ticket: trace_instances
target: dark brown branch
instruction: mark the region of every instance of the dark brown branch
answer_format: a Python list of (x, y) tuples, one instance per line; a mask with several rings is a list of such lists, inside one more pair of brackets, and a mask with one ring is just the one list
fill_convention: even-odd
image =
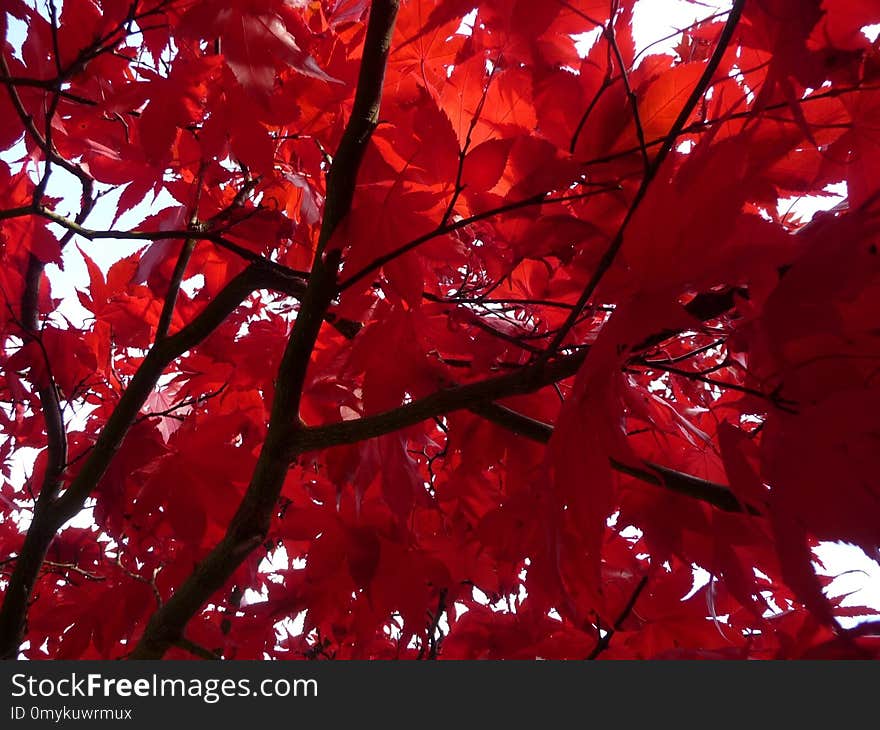
[(11, 219), (11, 218), (20, 217), (33, 214), (33, 208), (32, 204), (27, 206), (22, 206), (0, 210), (0, 220)]
[(148, 578), (126, 568), (122, 561), (122, 554), (118, 553), (116, 561), (116, 565), (128, 576), (133, 579), (150, 587), (157, 605), (161, 606), (163, 602), (160, 592), (156, 583), (156, 577), (161, 568), (161, 565), (154, 569), (152, 577)]
[(767, 401), (780, 410), (793, 414), (797, 413), (795, 402), (781, 397), (777, 390), (769, 393), (735, 383), (715, 379), (702, 372), (690, 371), (674, 367), (661, 362), (656, 362), (642, 365), (649, 370), (658, 370), (691, 380), (724, 389), (733, 390)]
[(435, 417), (514, 395), (530, 393), (575, 374), (586, 357), (588, 350), (584, 349), (574, 354), (561, 357), (541, 367), (527, 366), (508, 374), (485, 379), (472, 383), (439, 390), (423, 398), (372, 416), (321, 426), (299, 429), (289, 443), (288, 455), (291, 460), (300, 454), (338, 445), (349, 444), (389, 433)]
[(247, 491), (223, 538), (163, 606), (153, 614), (140, 641), (132, 654), (131, 659), (158, 659), (182, 637), (184, 627), (201, 607), (229, 578), (253, 550), (262, 543), (267, 533), (289, 464), (289, 443), (300, 428), (298, 414), (302, 388), (315, 342), (336, 290), (336, 279), (342, 246), (330, 245), (333, 235), (350, 210), (361, 160), (371, 135), (378, 122), (384, 77), (399, 0), (374, 0), (371, 7), (354, 106), (328, 176), (326, 204), (314, 262), (302, 303), (279, 368), (268, 430)]
[(102, 230), (87, 228), (77, 221), (73, 221), (44, 206), (38, 206), (33, 212), (67, 229), (70, 233), (78, 235), (89, 240), (109, 239), (154, 241), (169, 239), (182, 239), (207, 240), (237, 255), (248, 262), (262, 262), (268, 266), (274, 263), (262, 256), (225, 238), (220, 232), (207, 230), (201, 231), (186, 229), (163, 231), (142, 231)]
[[(610, 463), (615, 470), (650, 484), (703, 501), (725, 511), (734, 512), (747, 511), (752, 514), (760, 514), (757, 510), (749, 506), (742, 505), (727, 486), (706, 480), (651, 462), (643, 462), (643, 466), (634, 466), (611, 458)], [(552, 435), (554, 427), (514, 411), (496, 403), (488, 403), (471, 407), (471, 411), (517, 434), (541, 443), (547, 443)]]
[(181, 419), (181, 416), (175, 416), (176, 412), (185, 408), (190, 408), (210, 400), (218, 396), (224, 392), (227, 387), (228, 383), (224, 383), (221, 387), (215, 390), (197, 397), (188, 398), (165, 409), (158, 411), (150, 411), (139, 416), (134, 422), (137, 423), (153, 418), (174, 417)]
[(444, 298), (426, 291), (422, 295), (423, 299), (436, 303), (452, 305), (468, 304), (481, 305), (508, 305), (512, 308), (520, 308), (530, 306), (559, 308), (568, 310), (572, 309), (573, 305), (551, 300), (508, 297), (501, 298), (463, 297), (456, 296), (449, 298)]
[[(254, 264), (232, 280), (201, 314), (186, 327), (165, 340), (148, 355), (89, 454), (88, 460), (68, 490), (56, 501), (50, 502), (57, 490), (44, 488), (46, 507), (37, 509), (9, 583), (0, 615), (0, 657), (14, 658), (21, 640), (28, 600), (48, 547), (61, 524), (77, 513), (109, 464), (124, 436), (167, 364), (202, 340), (252, 292), (262, 288), (278, 290), (299, 298), (305, 292), (305, 281), (281, 268)], [(60, 421), (60, 409), (44, 408), (46, 415), (58, 415), (58, 427), (50, 430), (50, 455), (55, 455), (46, 473), (60, 475), (65, 466), (64, 449), (53, 445), (56, 439), (63, 439), (63, 426)], [(346, 336), (353, 336), (359, 325), (342, 320), (335, 324)], [(46, 398), (56, 396), (53, 388)]]
[[(746, 119), (755, 117), (756, 112), (751, 109), (741, 112), (732, 112), (718, 118), (696, 121), (682, 128), (677, 137), (696, 134), (722, 124), (739, 119)], [(848, 94), (853, 94), (876, 91), (880, 86), (866, 85), (855, 87), (832, 88), (826, 91), (812, 94), (798, 101), (800, 105), (831, 98), (835, 98)], [(580, 163), (587, 167), (599, 165), (625, 158), (640, 151), (640, 146), (634, 146), (622, 150), (586, 160)], [(789, 102), (784, 101), (766, 105), (762, 110), (763, 112), (790, 108)], [(668, 135), (650, 140), (645, 144), (649, 148), (655, 147), (664, 143), (669, 136)], [(780, 122), (796, 125), (801, 124), (797, 119), (775, 118)]]
[(716, 348), (720, 347), (725, 344), (726, 339), (718, 339), (678, 356), (652, 360), (647, 354), (634, 360), (635, 363), (643, 365), (648, 368), (653, 364), (671, 365), (683, 362)]
[(637, 137), (642, 157), (645, 174), (650, 174), (651, 164), (648, 155), (645, 136), (638, 105), (638, 100), (631, 86), (625, 64), (619, 47), (616, 40), (613, 23), (609, 23), (605, 30), (605, 36), (618, 64), (626, 95), (631, 107)]
[[(26, 131), (45, 155), (47, 161), (57, 165), (76, 177), (80, 180), (82, 184), (91, 186), (92, 178), (81, 168), (58, 154), (47, 142), (44, 136), (37, 128), (33, 119), (27, 111), (15, 87), (10, 83), (4, 83), (12, 104)], [(0, 70), (6, 78), (10, 77), (9, 67), (4, 56), (0, 53)]]
[[(190, 260), (195, 250), (197, 242), (196, 238), (186, 238), (183, 243), (170, 280), (157, 326), (155, 342), (158, 342), (166, 337), (169, 331), (180, 289)], [(189, 222), (189, 229), (199, 229), (198, 210), (202, 190), (204, 167), (204, 161), (200, 164), (195, 186), (195, 194)], [(218, 216), (229, 212), (240, 205), (249, 188), (247, 183), (239, 189), (229, 207), (220, 212)], [(217, 215), (211, 221), (216, 221)]]
[[(79, 51), (76, 57), (59, 74), (57, 81), (61, 83), (71, 78), (84, 69), (88, 62), (105, 53), (113, 53), (115, 48), (129, 36), (148, 31), (159, 26), (150, 26), (144, 22), (145, 19), (162, 12), (175, 0), (163, 0), (141, 13), (137, 12), (140, 0), (132, 0), (127, 15), (112, 29), (103, 36), (95, 38), (93, 42)], [(133, 23), (137, 23), (139, 31), (133, 30)]]
[[(304, 452), (317, 450), (337, 445), (348, 444), (388, 433), (452, 411), (471, 408), (514, 395), (530, 393), (576, 374), (590, 349), (584, 348), (575, 353), (563, 356), (547, 363), (538, 362), (510, 373), (466, 384), (439, 390), (423, 398), (375, 415), (324, 426), (299, 429), (291, 440), (288, 453), (291, 459)], [(697, 296), (685, 308), (693, 314), (698, 313), (707, 319), (720, 315), (732, 302), (731, 294), (709, 294)], [(643, 345), (656, 344), (656, 338), (652, 338)], [(658, 335), (661, 341), (674, 333)]]
[(197, 644), (183, 637), (181, 637), (174, 642), (175, 646), (183, 650), (200, 659), (214, 661), (220, 660), (223, 658), (216, 653)]
[[(65, 563), (46, 560), (42, 564), (61, 575), (65, 575), (68, 572), (73, 572), (78, 574), (89, 580), (96, 581), (102, 581), (106, 579), (106, 576), (95, 574), (78, 567), (75, 563)], [(12, 556), (0, 561), (0, 566), (14, 562), (19, 559), (19, 556)]]
[[(614, 238), (604, 252), (572, 311), (546, 351), (546, 357), (552, 357), (558, 349), (586, 306), (605, 274), (613, 264), (623, 243), (626, 230), (668, 155), (694, 109), (707, 90), (729, 44), (741, 16), (745, 0), (735, 0), (716, 47), (702, 74), (665, 138), (645, 175), (623, 220)], [(640, 143), (640, 149), (644, 150), (646, 146), (643, 139)]]
[(50, 23), (54, 61), (56, 72), (60, 75), (62, 72), (60, 46), (58, 36), (58, 19), (57, 8), (54, 0), (46, 0), (50, 15)]
[(608, 185), (583, 193), (551, 197), (549, 193), (545, 192), (461, 219), (452, 223), (440, 224), (434, 229), (402, 245), (390, 252), (378, 257), (339, 283), (339, 291), (345, 290), (369, 274), (423, 244), (439, 236), (456, 231), (478, 222), (512, 211), (532, 206), (573, 201), (582, 199), (607, 192), (619, 190), (619, 185)]
[(201, 313), (183, 329), (154, 346), (143, 361), (117, 404), (85, 462), (66, 490), (56, 497), (52, 490), (43, 490), (8, 585), (0, 613), (0, 658), (16, 658), (24, 629), (27, 603), (51, 542), (62, 525), (77, 514), (107, 468), (144, 403), (168, 364), (204, 339), (251, 293), (274, 278), (266, 269), (250, 267), (233, 279)]
[(64, 98), (74, 102), (90, 106), (95, 106), (98, 102), (65, 90), (56, 88), (57, 80), (53, 79), (44, 80), (27, 77), (19, 77), (9, 76), (5, 75), (0, 75), (0, 84), (9, 84), (15, 86), (20, 86), (43, 89), (55, 93)]
[(473, 133), (482, 114), (495, 71), (498, 67), (496, 62), (489, 73), (488, 78), (483, 88), (481, 97), (469, 123), (464, 142), (459, 151), (456, 175), (453, 192), (440, 222), (440, 227), (445, 226), (452, 215), (458, 200), (465, 187), (462, 182), (465, 160), (472, 143)]
[(511, 334), (506, 333), (493, 327), (490, 322), (481, 317), (476, 317), (471, 321), (474, 326), (492, 336), (509, 343), (526, 351), (534, 353), (539, 353), (540, 349), (526, 342), (521, 338)]
[(195, 249), (196, 239), (189, 238), (184, 241), (175, 266), (164, 301), (154, 341), (158, 342), (165, 338), (168, 334), (180, 288), (190, 259)]
[[(291, 460), (302, 453), (355, 442), (389, 433), (456, 410), (469, 409), (484, 416), (491, 413), (494, 420), (522, 435), (543, 442), (548, 441), (552, 431), (550, 426), (505, 409), (492, 402), (505, 397), (532, 392), (575, 374), (587, 356), (588, 347), (575, 353), (561, 357), (544, 365), (538, 364), (527, 366), (508, 374), (441, 390), (418, 400), (376, 415), (329, 425), (300, 429), (294, 435), (289, 446), (288, 456)], [(652, 463), (647, 463), (641, 468), (616, 462), (611, 465), (617, 470), (639, 479), (707, 502), (727, 511), (742, 511), (743, 507), (725, 486), (716, 484)], [(703, 294), (694, 298), (686, 307), (691, 314), (702, 319), (714, 319), (733, 305), (732, 292)], [(642, 344), (646, 347), (674, 335), (670, 332), (659, 334)]]
[[(626, 604), (612, 626), (607, 629), (604, 636), (600, 636), (596, 645), (586, 659), (591, 660), (597, 659), (601, 653), (607, 649), (614, 634), (622, 628), (623, 624), (632, 612), (638, 599), (646, 586), (648, 581), (648, 575), (644, 575), (640, 580)], [(597, 623), (597, 631), (600, 627)]]
[[(652, 48), (686, 32), (694, 30), (711, 21), (726, 15), (729, 11), (723, 10), (698, 20), (683, 28), (677, 28), (674, 32), (661, 37), (653, 41), (642, 48), (636, 53), (634, 59), (637, 60), (648, 52)], [(689, 61), (693, 59), (681, 59), (684, 61)]]
[[(545, 364), (539, 362), (508, 374), (440, 390), (426, 397), (376, 415), (329, 425), (300, 429), (290, 444), (289, 455), (291, 459), (304, 452), (350, 443), (388, 433), (455, 410), (466, 409), (513, 395), (529, 393), (575, 375), (590, 350), (586, 347), (572, 354), (563, 356)], [(725, 293), (710, 293), (698, 295), (684, 307), (692, 315), (703, 320), (718, 317), (733, 305), (733, 291)], [(638, 347), (650, 347), (677, 333), (671, 330), (649, 338)]]

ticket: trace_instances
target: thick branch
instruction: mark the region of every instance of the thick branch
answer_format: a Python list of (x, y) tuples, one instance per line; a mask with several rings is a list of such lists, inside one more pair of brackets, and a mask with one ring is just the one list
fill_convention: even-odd
[(529, 366), (511, 373), (437, 391), (423, 398), (375, 415), (325, 426), (303, 428), (296, 432), (290, 443), (288, 454), (291, 459), (302, 453), (338, 445), (349, 444), (382, 435), (417, 424), (425, 420), (459, 410), (473, 407), (509, 396), (530, 393), (575, 374), (589, 352), (585, 349), (574, 354), (562, 357), (542, 367)]
[(184, 241), (174, 269), (157, 326), (155, 341), (158, 342), (166, 337), (169, 331), (176, 303), (188, 263), (195, 249), (196, 240), (189, 238)]
[[(553, 429), (548, 425), (509, 410), (492, 402), (508, 396), (529, 393), (576, 374), (589, 350), (584, 350), (559, 358), (545, 365), (538, 363), (504, 375), (437, 391), (429, 396), (376, 415), (325, 426), (299, 429), (291, 438), (288, 455), (292, 459), (302, 453), (347, 444), (382, 435), (461, 409), (469, 409), (531, 439), (543, 442), (548, 441)], [(647, 482), (705, 501), (727, 511), (742, 511), (743, 507), (725, 486), (706, 481), (647, 461), (642, 468), (613, 461), (614, 469)], [(692, 315), (702, 320), (717, 318), (733, 305), (733, 291), (725, 293), (707, 293), (696, 297), (684, 307)], [(665, 332), (646, 340), (640, 347), (649, 347), (677, 333)]]
[(261, 544), (268, 530), (289, 464), (288, 445), (299, 427), (299, 403), (311, 354), (321, 326), (336, 290), (336, 279), (342, 246), (329, 246), (333, 235), (350, 210), (358, 171), (366, 146), (378, 120), (384, 76), (399, 0), (373, 0), (371, 7), (355, 102), (328, 176), (326, 204), (314, 262), (302, 304), (280, 365), (267, 435), (246, 493), (222, 540), (198, 566), (164, 606), (155, 612), (132, 655), (131, 659), (158, 659), (181, 637), (186, 624), (201, 607), (229, 578), (255, 547)]
[(56, 508), (59, 525), (76, 514), (85, 499), (101, 477), (115, 452), (165, 368), (174, 360), (188, 350), (205, 340), (251, 293), (264, 285), (265, 272), (255, 267), (249, 267), (232, 279), (217, 296), (185, 327), (155, 345), (141, 364), (107, 422), (86, 462), (66, 491), (58, 498)]
[[(634, 466), (611, 458), (610, 463), (615, 470), (645, 482), (703, 501), (725, 511), (734, 512), (748, 511), (753, 514), (760, 514), (753, 507), (744, 507), (727, 486), (706, 480), (651, 462), (643, 462), (643, 466)], [(554, 427), (495, 403), (476, 405), (469, 410), (517, 434), (542, 443), (547, 443), (552, 435)]]
[[(440, 390), (423, 398), (379, 414), (329, 425), (300, 429), (290, 442), (289, 455), (291, 459), (304, 452), (350, 443), (384, 434), (419, 423), (424, 420), (460, 409), (467, 409), (513, 395), (530, 393), (576, 374), (590, 349), (584, 348), (575, 353), (560, 357), (548, 363), (538, 362), (507, 374)], [(721, 315), (733, 305), (733, 292), (700, 294), (685, 306), (685, 311), (702, 320), (712, 319)], [(637, 349), (651, 346), (677, 333), (669, 331), (647, 339)]]
[(244, 299), (274, 277), (266, 269), (250, 267), (229, 282), (223, 290), (190, 324), (155, 346), (143, 361), (117, 404), (84, 464), (67, 489), (57, 497), (48, 489), (42, 494), (8, 585), (0, 613), (0, 658), (16, 658), (24, 630), (28, 600), (51, 541), (64, 523), (78, 513), (104, 473), (141, 408), (166, 367), (176, 358), (206, 338)]

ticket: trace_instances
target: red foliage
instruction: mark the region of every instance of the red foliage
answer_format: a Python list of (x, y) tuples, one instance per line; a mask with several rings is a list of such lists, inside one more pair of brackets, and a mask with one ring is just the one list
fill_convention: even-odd
[[(870, 0), (742, 0), (678, 33), (664, 54), (638, 48), (632, 36), (633, 1), (367, 0), (92, 0), (55, 6), (8, 0), (0, 16), (0, 230), (2, 474), (0, 478), (0, 654), (36, 658), (188, 657), (276, 658), (869, 658), (880, 652), (871, 624), (844, 630), (840, 619), (877, 613), (832, 599), (813, 550), (820, 541), (843, 541), (877, 557), (880, 536), (880, 47), (860, 30), (880, 19)], [(846, 185), (843, 202), (807, 221), (785, 212), (782, 200), (827, 193), (829, 185)], [(596, 42), (582, 58), (572, 37), (591, 31)], [(695, 565), (710, 573), (710, 583), (694, 585)]]

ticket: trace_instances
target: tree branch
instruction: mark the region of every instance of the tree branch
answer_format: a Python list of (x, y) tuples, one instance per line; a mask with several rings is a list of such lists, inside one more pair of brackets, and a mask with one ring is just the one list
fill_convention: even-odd
[[(608, 628), (604, 636), (600, 636), (599, 640), (591, 652), (586, 658), (588, 660), (594, 660), (598, 658), (600, 654), (607, 649), (614, 634), (621, 629), (623, 624), (632, 612), (638, 599), (646, 586), (648, 581), (648, 575), (644, 575), (637, 584), (635, 589), (624, 607), (612, 626)], [(600, 627), (597, 624), (597, 631)]]
[(223, 538), (163, 606), (153, 614), (140, 641), (132, 654), (131, 659), (158, 659), (182, 636), (185, 625), (201, 607), (228, 579), (253, 550), (264, 541), (289, 466), (288, 445), (300, 428), (298, 414), (301, 395), (311, 354), (321, 326), (336, 290), (336, 279), (342, 246), (330, 245), (334, 233), (350, 210), (360, 163), (371, 135), (378, 122), (384, 77), (399, 0), (372, 0), (354, 105), (328, 176), (326, 203), (314, 261), (307, 288), (279, 368), (268, 430), (247, 491)]
[(45, 489), (41, 494), (8, 585), (0, 613), (0, 658), (16, 658), (23, 633), (28, 601), (48, 549), (55, 535), (62, 525), (78, 513), (106, 470), (141, 408), (167, 366), (175, 359), (203, 340), (252, 292), (275, 278), (263, 267), (251, 266), (231, 280), (212, 302), (184, 328), (154, 346), (141, 364), (113, 411), (85, 462), (66, 490), (56, 497), (57, 490)]
[(288, 448), (288, 457), (292, 459), (303, 453), (340, 445), (348, 444), (382, 435), (417, 424), (424, 420), (514, 395), (530, 393), (575, 374), (587, 356), (588, 348), (574, 354), (561, 357), (542, 367), (527, 366), (508, 374), (485, 379), (472, 383), (439, 390), (423, 398), (375, 415), (323, 426), (303, 428), (293, 434)]
[(69, 233), (78, 235), (89, 240), (111, 239), (118, 240), (132, 240), (153, 241), (169, 239), (198, 240), (207, 240), (237, 255), (241, 258), (252, 263), (261, 262), (267, 265), (274, 265), (280, 268), (284, 267), (226, 238), (220, 232), (211, 230), (201, 231), (190, 229), (159, 231), (127, 231), (110, 229), (102, 230), (87, 228), (79, 221), (73, 221), (44, 206), (36, 206), (33, 213), (49, 220), (67, 229)]
[(737, 391), (767, 401), (780, 410), (792, 414), (797, 414), (796, 402), (782, 397), (777, 389), (769, 394), (757, 389), (708, 377), (706, 373), (685, 370), (661, 362), (641, 363), (647, 371), (657, 370), (675, 375), (694, 381), (703, 383), (720, 388)]
[[(713, 77), (731, 40), (743, 10), (745, 0), (735, 0), (716, 47), (702, 74), (661, 145), (654, 159), (646, 172), (630, 206), (614, 238), (604, 252), (569, 316), (546, 350), (545, 359), (553, 356), (577, 321), (605, 274), (613, 264), (623, 243), (625, 233), (631, 221), (691, 114), (711, 83)], [(640, 149), (645, 151), (646, 145), (643, 138), (640, 142)]]
[(364, 278), (369, 273), (378, 269), (430, 240), (466, 227), (480, 221), (516, 210), (538, 205), (567, 202), (582, 199), (607, 192), (619, 190), (619, 185), (606, 185), (588, 192), (552, 197), (547, 192), (541, 193), (488, 210), (451, 223), (442, 223), (432, 230), (375, 259), (339, 283), (338, 290), (343, 291)]
[[(590, 350), (585, 347), (572, 354), (560, 357), (548, 363), (536, 362), (504, 375), (439, 390), (423, 398), (375, 415), (328, 425), (300, 429), (291, 438), (288, 453), (290, 459), (296, 458), (301, 453), (353, 442), (386, 434), (456, 410), (466, 409), (513, 395), (530, 393), (576, 374)], [(723, 293), (712, 292), (699, 295), (685, 306), (685, 310), (702, 320), (718, 317), (733, 305), (733, 291)], [(677, 333), (671, 330), (649, 338), (636, 348), (649, 347)]]
[[(755, 515), (761, 514), (755, 508), (743, 505), (730, 490), (727, 486), (706, 480), (648, 461), (643, 462), (643, 466), (635, 466), (621, 462), (615, 459), (610, 459), (611, 466), (617, 471), (653, 485), (700, 500), (728, 512), (748, 512)], [(548, 443), (554, 430), (552, 426), (519, 413), (497, 403), (488, 403), (470, 407), (471, 411), (519, 435), (541, 443)]]
[(223, 659), (223, 658), (214, 652), (183, 637), (181, 637), (174, 642), (175, 646), (183, 650), (200, 659), (214, 661)]
[[(37, 128), (33, 119), (26, 109), (16, 89), (12, 83), (8, 81), (4, 83), (12, 104), (26, 131), (45, 155), (47, 162), (52, 162), (78, 178), (83, 186), (91, 186), (93, 181), (90, 175), (77, 165), (70, 162), (55, 151), (48, 143), (45, 137)], [(9, 67), (4, 56), (0, 53), (0, 70), (7, 79), (11, 77)]]
[(651, 164), (648, 155), (645, 136), (638, 105), (638, 99), (630, 83), (626, 66), (616, 39), (613, 23), (609, 23), (605, 29), (604, 34), (618, 64), (626, 95), (631, 107), (637, 137), (641, 153), (645, 175), (650, 174)]
[(170, 326), (179, 292), (189, 261), (195, 249), (196, 239), (189, 238), (184, 241), (175, 266), (164, 301), (157, 327), (155, 341), (158, 342), (167, 336)]

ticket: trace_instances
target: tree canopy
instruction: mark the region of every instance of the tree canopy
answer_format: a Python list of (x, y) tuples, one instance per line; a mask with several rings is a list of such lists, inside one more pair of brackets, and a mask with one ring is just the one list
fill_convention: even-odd
[[(716, 11), (694, 2), (694, 22), (658, 47), (636, 45), (632, 29), (636, 0), (51, 0), (5, 0), (0, 17), (0, 295), (0, 457), (0, 656), (37, 658), (869, 658), (880, 652), (877, 607), (854, 607), (831, 595), (814, 549), (822, 541), (843, 541), (876, 558), (880, 545), (880, 44), (865, 29), (880, 22), (880, 9), (870, 0), (735, 0)], [(86, 273), (75, 282), (79, 321), (59, 292), (76, 260)], [(786, 209), (803, 195), (832, 201), (812, 217)]]

